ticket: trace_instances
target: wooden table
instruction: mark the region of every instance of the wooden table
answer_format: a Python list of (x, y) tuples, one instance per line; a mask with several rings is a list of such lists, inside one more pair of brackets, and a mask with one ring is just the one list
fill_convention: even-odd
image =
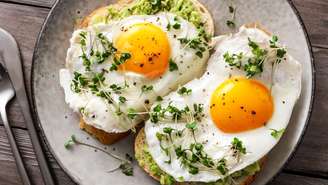
[[(327, 116), (328, 110), (328, 0), (293, 0), (293, 1), (305, 23), (311, 41), (314, 54), (316, 70), (316, 90), (313, 114), (304, 138), (296, 153), (277, 177), (270, 185), (328, 185), (328, 120)], [(43, 22), (55, 0), (0, 0), (0, 26), (12, 33), (17, 40), (21, 50), (24, 64), (26, 84), (30, 84), (30, 75), (33, 51), (37, 37)], [(12, 125), (21, 152), (30, 175), (34, 184), (43, 184), (38, 166), (24, 122), (20, 108), (15, 99), (9, 106), (9, 118)], [(21, 184), (10, 147), (5, 132), (2, 122), (0, 122), (0, 185), (12, 185)], [(48, 157), (55, 174), (58, 184), (73, 185), (73, 182), (58, 165), (49, 152)]]

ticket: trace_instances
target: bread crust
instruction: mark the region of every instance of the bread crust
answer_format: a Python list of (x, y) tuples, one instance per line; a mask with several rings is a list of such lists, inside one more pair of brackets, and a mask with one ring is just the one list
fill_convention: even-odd
[(270, 36), (273, 34), (267, 30), (264, 26), (257, 22), (252, 22), (254, 23), (250, 23), (243, 25), (247, 28), (255, 28), (260, 30), (267, 34), (269, 36)]
[[(135, 142), (134, 149), (135, 147), (135, 155), (142, 155), (144, 146), (146, 145), (146, 138), (144, 128), (142, 128), (137, 135)], [(256, 174), (254, 175), (249, 176), (246, 178), (239, 184), (237, 185), (249, 185), (255, 180), (256, 176)], [(153, 178), (158, 181), (160, 181), (160, 177), (155, 175), (156, 174), (151, 173), (149, 166), (145, 165), (140, 167), (143, 168), (145, 172)], [(195, 185), (194, 183), (184, 182), (176, 182), (175, 185)], [(260, 159), (260, 165), (261, 167), (264, 165), (266, 158), (267, 157), (262, 157), (264, 158)]]
[[(102, 143), (108, 145), (108, 144), (112, 144), (126, 137), (129, 134), (129, 130), (128, 132), (120, 133), (108, 133), (104, 131), (87, 124), (81, 117), (80, 120), (80, 128), (96, 138)], [(197, 0), (190, 0), (199, 11), (200, 12), (205, 23), (204, 25), (207, 32), (209, 34), (213, 35), (214, 33), (214, 23), (211, 15), (204, 5), (202, 4)], [(85, 28), (89, 26), (93, 16), (98, 15), (102, 15), (106, 16), (108, 12), (108, 6), (103, 6), (105, 7), (100, 7), (95, 10), (85, 17), (79, 22), (78, 22), (76, 26), (78, 29)], [(119, 10), (125, 7), (134, 2), (134, 0), (118, 0), (117, 3), (111, 5), (115, 8)]]
[(87, 125), (81, 116), (80, 121), (80, 125), (79, 123), (80, 128), (88, 133), (92, 136), (99, 140), (101, 143), (107, 145), (112, 144), (124, 138), (129, 135), (129, 132), (119, 133), (108, 133), (100, 129), (94, 127), (88, 124)]
[[(204, 5), (197, 0), (190, 0), (199, 11), (201, 14), (202, 18), (204, 22), (204, 26), (207, 33), (211, 35), (214, 35), (215, 28), (213, 19), (210, 13)], [(106, 16), (108, 11), (107, 12), (108, 6), (106, 6), (98, 8), (85, 17), (77, 24), (77, 28), (84, 28), (88, 27), (93, 16), (98, 15), (102, 15)], [(118, 0), (117, 3), (111, 5), (115, 8), (119, 10), (129, 5), (129, 4), (134, 2), (134, 0)]]

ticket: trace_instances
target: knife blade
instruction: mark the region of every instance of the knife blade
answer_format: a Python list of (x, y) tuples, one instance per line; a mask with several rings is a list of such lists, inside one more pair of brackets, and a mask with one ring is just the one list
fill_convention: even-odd
[(32, 118), (30, 109), (29, 102), (26, 92), (22, 68), (21, 58), (18, 46), (13, 36), (6, 31), (0, 28), (0, 43), (6, 43), (0, 46), (0, 51), (2, 51), (3, 55), (4, 62), (8, 72), (16, 93), (16, 97), (20, 105), (25, 121), (36, 155), (40, 168), (41, 173), (44, 181), (46, 185), (55, 185), (54, 181), (51, 174), (47, 161), (43, 152), (41, 144)]

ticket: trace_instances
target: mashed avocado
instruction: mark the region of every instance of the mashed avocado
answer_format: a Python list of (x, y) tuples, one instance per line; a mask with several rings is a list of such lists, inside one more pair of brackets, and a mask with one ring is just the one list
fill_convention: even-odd
[[(144, 147), (140, 153), (136, 153), (136, 158), (142, 168), (145, 168), (149, 170), (150, 174), (151, 174), (160, 178), (160, 183), (163, 185), (172, 185), (176, 182), (173, 177), (167, 174), (159, 168), (155, 161), (153, 159), (148, 150), (148, 146), (144, 144)], [(253, 175), (260, 170), (260, 166), (259, 162), (255, 162), (257, 163), (252, 164), (245, 168), (232, 174), (224, 179), (216, 182), (206, 183), (199, 183), (197, 184), (206, 185), (231, 185), (232, 183), (231, 179), (236, 180), (240, 179), (241, 178)], [(180, 180), (183, 181), (183, 179)]]
[(190, 0), (136, 0), (134, 3), (125, 7), (120, 10), (116, 9), (113, 5), (108, 6), (108, 11), (107, 15), (100, 14), (93, 16), (91, 20), (91, 24), (96, 24), (102, 22), (108, 22), (111, 20), (118, 20), (127, 17), (131, 15), (152, 15), (162, 11), (165, 12), (170, 12), (175, 14), (187, 20), (195, 25), (198, 29), (200, 34), (207, 37), (203, 25), (204, 24), (200, 13), (199, 11), (193, 4)]

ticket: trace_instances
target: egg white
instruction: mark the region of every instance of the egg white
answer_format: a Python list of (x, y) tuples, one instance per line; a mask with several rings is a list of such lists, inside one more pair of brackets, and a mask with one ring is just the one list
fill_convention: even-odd
[[(251, 55), (251, 51), (248, 45), (248, 38), (250, 38), (262, 47), (269, 47), (269, 41), (271, 37), (259, 29), (251, 28), (241, 27), (238, 33), (231, 35), (227, 35), (218, 37), (215, 49), (215, 53), (210, 57), (207, 69), (203, 76), (188, 83), (184, 87), (193, 90), (190, 96), (181, 96), (177, 92), (173, 92), (166, 96), (161, 104), (163, 108), (170, 103), (175, 106), (181, 109), (187, 106), (191, 107), (195, 103), (200, 103), (204, 104), (204, 118), (198, 123), (198, 128), (195, 132), (195, 137), (197, 141), (203, 143), (205, 152), (213, 159), (221, 159), (224, 157), (227, 161), (228, 175), (240, 170), (257, 161), (263, 157), (276, 145), (279, 140), (271, 136), (272, 129), (280, 130), (286, 128), (292, 113), (293, 108), (300, 95), (301, 89), (301, 65), (288, 54), (286, 60), (277, 65), (272, 80), (272, 62), (269, 58), (264, 64), (264, 72), (251, 78), (262, 82), (269, 90), (272, 82), (272, 89), (271, 93), (274, 103), (274, 111), (272, 116), (265, 126), (252, 130), (233, 134), (225, 133), (218, 129), (212, 120), (210, 114), (210, 102), (211, 96), (215, 89), (223, 82), (233, 76), (246, 76), (245, 71), (229, 66), (224, 60), (223, 56), (228, 50), (230, 54), (243, 52), (246, 56)], [(154, 123), (147, 121), (145, 125), (146, 140), (149, 148), (149, 151), (155, 161), (162, 170), (173, 177), (178, 181), (213, 182), (225, 177), (215, 172), (206, 170), (200, 170), (196, 175), (191, 175), (176, 156), (174, 151), (170, 154), (172, 155), (171, 164), (167, 163), (168, 157), (163, 151), (160, 146), (160, 142), (156, 136), (157, 132), (163, 133), (163, 127), (169, 127), (181, 130), (186, 127), (186, 123), (182, 122), (177, 123), (173, 121), (167, 121), (163, 122)], [(236, 137), (242, 141), (246, 149), (247, 153), (238, 160), (232, 156), (231, 149), (231, 141)], [(190, 132), (185, 132), (181, 138), (174, 139), (173, 143), (178, 146), (188, 147), (194, 141)]]
[[(122, 84), (126, 83), (130, 86), (120, 95), (126, 98), (127, 102), (120, 107), (122, 111), (126, 111), (128, 108), (132, 108), (138, 112), (143, 112), (155, 101), (157, 96), (163, 96), (194, 78), (201, 75), (204, 70), (205, 64), (209, 56), (209, 50), (204, 51), (202, 58), (196, 56), (194, 50), (181, 44), (178, 38), (185, 38), (192, 39), (197, 37), (198, 33), (195, 26), (182, 18), (178, 18), (181, 25), (181, 29), (167, 29), (168, 23), (174, 23), (176, 15), (169, 13), (160, 13), (156, 15), (145, 15), (131, 16), (124, 19), (106, 24), (102, 23), (94, 25), (84, 29), (79, 29), (74, 32), (70, 41), (70, 48), (68, 49), (66, 61), (66, 68), (60, 70), (60, 83), (64, 90), (65, 94), (65, 100), (74, 111), (79, 112), (82, 107), (84, 113), (82, 116), (86, 123), (104, 131), (111, 133), (125, 132), (132, 128), (143, 119), (143, 115), (138, 115), (135, 119), (131, 120), (117, 116), (112, 106), (105, 102), (105, 100), (93, 94), (89, 91), (84, 93), (76, 93), (71, 90), (71, 83), (74, 71), (77, 71), (83, 74), (86, 73), (81, 57), (82, 53), (79, 34), (83, 31), (87, 31), (87, 40), (86, 38), (87, 52), (92, 48), (89, 46), (99, 32), (103, 34), (109, 41), (113, 42), (119, 35), (123, 33), (122, 28), (138, 23), (149, 22), (161, 28), (167, 35), (171, 49), (171, 58), (175, 60), (179, 70), (171, 72), (167, 70), (160, 78), (152, 79), (148, 79), (141, 75), (131, 72), (124, 72), (116, 71), (105, 73), (105, 84)], [(92, 66), (92, 71), (100, 72), (104, 68), (108, 69), (111, 65), (112, 61), (106, 61), (102, 64)], [(142, 85), (153, 86), (153, 91), (146, 93), (141, 92)], [(114, 95), (113, 99), (118, 99), (118, 95)], [(149, 104), (143, 103), (147, 100)], [(102, 50), (102, 48), (97, 49)]]

